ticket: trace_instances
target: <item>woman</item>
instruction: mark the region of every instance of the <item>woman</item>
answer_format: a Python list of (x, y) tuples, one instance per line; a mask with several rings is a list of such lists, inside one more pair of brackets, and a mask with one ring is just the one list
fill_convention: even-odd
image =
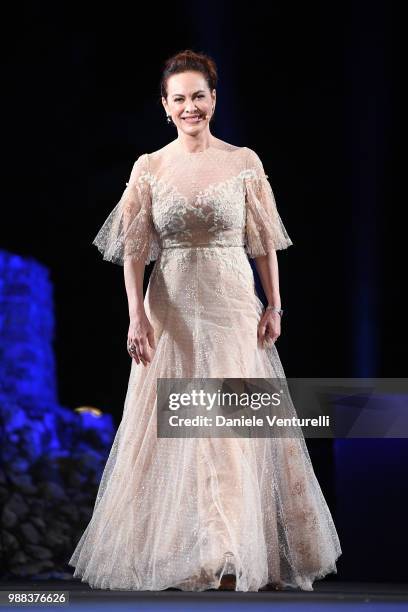
[[(162, 102), (169, 122), (177, 127), (177, 138), (156, 152), (142, 155), (135, 162), (124, 193), (94, 240), (106, 260), (123, 264), (130, 318), (127, 347), (133, 361), (123, 415), (102, 477), (92, 517), (69, 562), (76, 567), (74, 574), (94, 587), (114, 589), (157, 590), (172, 588), (196, 591), (220, 587), (226, 575), (233, 576), (236, 591), (257, 591), (266, 585), (313, 590), (312, 581), (335, 571), (341, 549), (332, 517), (315, 476), (303, 438), (157, 438), (156, 409), (156, 383), (158, 378), (268, 378), (285, 377), (274, 343), (281, 332), (281, 309), (276, 251), (292, 244), (278, 213), (273, 194), (258, 155), (250, 148), (233, 146), (211, 135), (209, 124), (215, 110), (217, 72), (212, 58), (186, 50), (167, 60), (161, 82)], [(269, 304), (265, 310), (255, 291), (253, 273), (247, 256), (254, 258)], [(143, 301), (144, 266), (155, 260), (146, 295)]]

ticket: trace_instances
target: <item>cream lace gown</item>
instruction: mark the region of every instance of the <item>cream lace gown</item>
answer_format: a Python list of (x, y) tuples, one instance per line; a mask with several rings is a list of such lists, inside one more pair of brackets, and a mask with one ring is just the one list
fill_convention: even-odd
[(92, 516), (70, 560), (75, 575), (93, 587), (130, 590), (160, 590), (173, 587), (194, 592), (218, 587), (223, 573), (236, 574), (236, 591), (255, 591), (269, 583), (313, 591), (313, 581), (336, 571), (336, 561), (341, 553), (337, 532), (311, 463), (304, 438), (157, 438), (156, 405), (156, 378), (225, 377), (285, 377), (275, 344), (261, 346), (257, 339), (257, 327), (264, 307), (255, 292), (253, 273), (248, 258), (266, 254), (269, 249), (284, 249), (292, 244), (277, 211), (273, 193), (259, 157), (253, 150), (214, 139), (210, 147), (200, 153), (186, 153), (177, 139), (154, 153), (141, 155), (135, 163), (123, 195), (94, 240), (105, 259), (122, 265), (125, 257), (155, 262), (145, 297), (145, 311), (155, 330), (156, 349), (147, 368), (133, 360), (122, 419), (102, 476)]

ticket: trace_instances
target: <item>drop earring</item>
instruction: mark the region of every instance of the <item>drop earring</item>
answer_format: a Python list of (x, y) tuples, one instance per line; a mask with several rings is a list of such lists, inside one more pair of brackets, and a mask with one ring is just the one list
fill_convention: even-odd
[(168, 124), (172, 123), (171, 115), (167, 115), (166, 118), (167, 116), (167, 122)]

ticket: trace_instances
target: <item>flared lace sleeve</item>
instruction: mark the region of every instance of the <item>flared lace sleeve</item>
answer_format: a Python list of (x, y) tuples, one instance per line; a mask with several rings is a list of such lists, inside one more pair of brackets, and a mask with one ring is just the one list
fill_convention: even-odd
[(134, 163), (129, 180), (118, 203), (107, 218), (92, 243), (96, 246), (103, 255), (103, 259), (123, 266), (125, 259), (144, 260), (146, 265), (157, 259), (160, 251), (158, 235), (153, 222), (151, 193), (149, 181), (148, 154), (143, 154)]
[(252, 258), (265, 255), (273, 249), (277, 250), (286, 248), (293, 244), (285, 228), (278, 212), (273, 192), (267, 176), (264, 171), (263, 165), (257, 154), (249, 148), (245, 176), (246, 200), (246, 215), (245, 248), (248, 255)]

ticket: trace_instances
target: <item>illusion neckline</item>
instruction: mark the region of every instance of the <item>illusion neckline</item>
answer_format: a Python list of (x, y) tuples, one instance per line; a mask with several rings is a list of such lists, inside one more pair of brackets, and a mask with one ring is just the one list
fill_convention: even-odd
[(189, 157), (202, 156), (204, 155), (214, 148), (215, 147), (211, 144), (203, 150), (201, 151), (192, 152), (185, 150), (181, 144), (175, 140), (179, 152), (184, 155)]

